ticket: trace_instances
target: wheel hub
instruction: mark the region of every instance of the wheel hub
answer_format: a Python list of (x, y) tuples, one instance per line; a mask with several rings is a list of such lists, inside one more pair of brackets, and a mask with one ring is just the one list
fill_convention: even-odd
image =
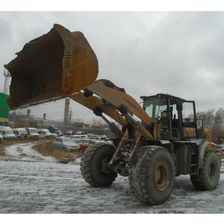
[(160, 161), (156, 167), (154, 173), (154, 180), (156, 187), (159, 191), (163, 191), (166, 190), (166, 189), (170, 182), (170, 176), (171, 176), (168, 164), (166, 162), (162, 161)]

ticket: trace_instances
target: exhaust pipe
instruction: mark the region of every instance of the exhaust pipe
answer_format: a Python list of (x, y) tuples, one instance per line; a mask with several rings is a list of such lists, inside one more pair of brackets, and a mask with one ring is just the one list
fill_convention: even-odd
[(86, 39), (81, 32), (71, 32), (62, 26), (57, 24), (55, 24), (51, 30), (46, 34), (31, 41), (24, 46), (15, 59), (8, 63), (5, 67), (10, 73), (12, 78), (10, 88), (10, 93), (9, 104), (11, 109), (15, 109), (21, 107), (28, 106), (65, 97), (70, 96), (88, 86), (96, 80), (98, 73), (98, 64), (97, 57)]

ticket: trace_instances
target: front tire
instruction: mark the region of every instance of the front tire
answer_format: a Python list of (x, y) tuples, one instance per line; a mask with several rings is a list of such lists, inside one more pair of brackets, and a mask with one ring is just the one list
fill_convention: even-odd
[(170, 154), (167, 149), (160, 146), (146, 146), (139, 149), (145, 151), (134, 167), (131, 168), (130, 173), (129, 179), (131, 188), (134, 192), (137, 198), (143, 202), (150, 205), (154, 205), (164, 203), (169, 197), (172, 191), (175, 173), (174, 164)]
[(220, 176), (221, 161), (219, 157), (215, 152), (210, 150), (206, 150), (205, 153), (203, 161), (203, 168), (200, 170), (198, 175), (191, 175), (190, 178), (192, 183), (197, 190), (211, 190), (216, 188), (219, 182)]
[(87, 150), (81, 160), (81, 173), (86, 182), (90, 184), (91, 186), (96, 187), (106, 187), (111, 185), (115, 180), (117, 176), (117, 174), (109, 169), (107, 165), (108, 161), (109, 162), (113, 155), (115, 150), (113, 146), (108, 144), (96, 144), (87, 149)]

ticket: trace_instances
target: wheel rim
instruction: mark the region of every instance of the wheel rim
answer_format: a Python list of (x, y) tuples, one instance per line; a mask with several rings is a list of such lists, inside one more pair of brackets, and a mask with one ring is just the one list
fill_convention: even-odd
[(154, 180), (156, 188), (160, 191), (162, 191), (166, 190), (166, 189), (170, 182), (170, 176), (171, 176), (169, 167), (167, 163), (163, 161), (161, 161), (161, 163), (160, 161), (156, 167), (154, 174)]

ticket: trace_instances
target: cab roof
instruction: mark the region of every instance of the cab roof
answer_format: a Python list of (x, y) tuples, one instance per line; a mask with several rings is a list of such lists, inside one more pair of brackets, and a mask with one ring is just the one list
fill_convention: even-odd
[(149, 100), (153, 100), (157, 99), (164, 100), (169, 99), (171, 104), (182, 103), (186, 102), (188, 100), (186, 100), (182, 98), (171, 95), (170, 94), (158, 93), (158, 94), (150, 96), (141, 96), (140, 98), (144, 101)]

